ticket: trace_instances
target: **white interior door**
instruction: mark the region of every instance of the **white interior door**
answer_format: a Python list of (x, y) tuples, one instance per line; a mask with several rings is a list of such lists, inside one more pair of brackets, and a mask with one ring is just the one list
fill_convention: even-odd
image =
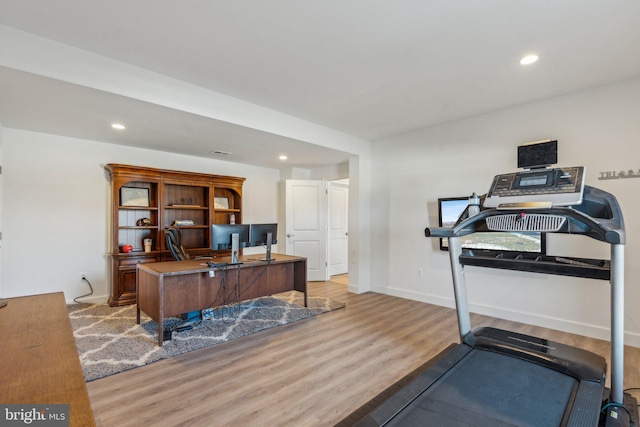
[(329, 275), (331, 276), (348, 273), (348, 190), (349, 192), (348, 184), (331, 182), (329, 185), (329, 215), (328, 219), (329, 227)]
[(307, 257), (307, 281), (323, 281), (329, 279), (327, 261), (327, 242), (328, 238), (327, 223), (328, 202), (326, 181), (292, 180), (286, 180), (285, 206), (286, 214), (286, 253), (291, 255)]

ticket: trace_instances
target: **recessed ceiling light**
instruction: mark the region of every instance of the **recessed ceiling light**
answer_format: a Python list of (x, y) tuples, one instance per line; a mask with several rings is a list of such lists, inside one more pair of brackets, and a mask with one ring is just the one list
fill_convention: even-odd
[(119, 123), (114, 123), (110, 125), (112, 126), (111, 127), (118, 130), (123, 130), (127, 128), (123, 125)]
[(539, 59), (538, 55), (532, 54), (524, 56), (520, 61), (520, 64), (523, 65), (529, 65), (535, 62)]
[(281, 160), (287, 160), (288, 157), (285, 155), (280, 155), (279, 158)]

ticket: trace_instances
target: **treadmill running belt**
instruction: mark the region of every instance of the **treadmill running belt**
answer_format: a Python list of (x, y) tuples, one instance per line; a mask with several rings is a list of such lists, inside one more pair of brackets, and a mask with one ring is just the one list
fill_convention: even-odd
[(433, 385), (416, 398), (411, 404), (389, 422), (387, 426), (455, 426), (459, 425), (498, 426), (547, 426), (560, 425), (574, 390), (578, 387), (578, 381), (571, 377), (544, 367), (517, 358), (477, 349), (472, 351)]

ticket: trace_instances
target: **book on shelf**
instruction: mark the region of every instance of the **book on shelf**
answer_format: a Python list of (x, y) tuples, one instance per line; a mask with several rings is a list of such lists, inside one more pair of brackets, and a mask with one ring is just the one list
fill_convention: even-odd
[(191, 226), (195, 225), (193, 220), (175, 220), (172, 225), (175, 226)]

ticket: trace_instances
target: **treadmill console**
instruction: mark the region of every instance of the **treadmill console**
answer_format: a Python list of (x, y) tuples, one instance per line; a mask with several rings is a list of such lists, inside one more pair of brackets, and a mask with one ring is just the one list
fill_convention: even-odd
[(510, 173), (496, 176), (492, 183), (483, 205), (486, 208), (510, 209), (517, 208), (542, 208), (554, 206), (579, 205), (582, 201), (584, 186), (584, 167), (563, 167), (565, 168), (537, 169), (521, 172)]

